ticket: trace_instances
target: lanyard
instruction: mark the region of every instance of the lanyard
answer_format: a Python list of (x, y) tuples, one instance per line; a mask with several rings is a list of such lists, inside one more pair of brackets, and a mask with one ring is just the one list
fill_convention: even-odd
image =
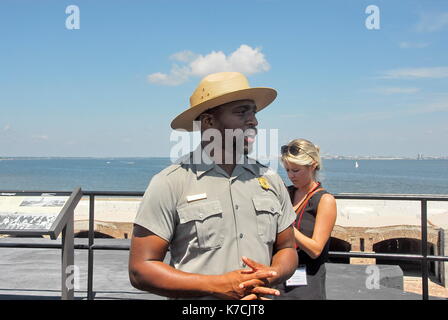
[(299, 230), (300, 230), (300, 226), (304, 211), (309, 201), (315, 193), (321, 190), (323, 190), (323, 188), (319, 188), (321, 184), (322, 183), (318, 182), (317, 186), (312, 189), (312, 190), (308, 192), (305, 198), (298, 208), (297, 207), (296, 213), (299, 217), (296, 225), (296, 229)]

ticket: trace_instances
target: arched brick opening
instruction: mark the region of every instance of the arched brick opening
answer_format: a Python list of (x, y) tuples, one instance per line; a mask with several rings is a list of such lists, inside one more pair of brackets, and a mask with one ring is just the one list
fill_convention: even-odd
[[(349, 252), (351, 249), (351, 244), (348, 242), (341, 239), (335, 237), (331, 237), (330, 240), (329, 251)], [(328, 262), (333, 263), (346, 263), (346, 264), (350, 263), (350, 258), (330, 258), (329, 257)]]
[[(421, 254), (422, 246), (422, 241), (418, 239), (412, 238), (393, 238), (381, 241), (373, 245), (373, 251), (377, 253), (386, 253), (409, 254)], [(415, 261), (389, 260), (376, 259), (376, 264), (399, 265), (403, 271), (404, 275), (416, 275), (421, 273), (421, 261)], [(428, 255), (433, 255), (435, 252), (435, 247), (433, 243), (428, 242)], [(430, 275), (435, 275), (435, 263), (430, 261), (429, 268)]]
[[(94, 231), (94, 238), (111, 238), (113, 239), (114, 237), (104, 233), (96, 231)], [(88, 238), (88, 231), (80, 231), (73, 236), (76, 238)]]

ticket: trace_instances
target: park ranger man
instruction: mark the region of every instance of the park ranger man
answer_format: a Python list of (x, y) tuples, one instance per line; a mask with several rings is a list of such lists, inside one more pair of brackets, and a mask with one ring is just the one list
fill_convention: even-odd
[[(258, 123), (255, 114), (276, 99), (276, 90), (269, 88), (250, 88), (246, 76), (236, 72), (223, 72), (205, 76), (190, 98), (190, 107), (175, 118), (170, 125), (173, 129), (191, 131), (199, 124), (202, 140), (197, 149), (153, 177), (145, 193), (135, 220), (129, 260), (129, 274), (132, 285), (138, 289), (173, 298), (238, 299), (255, 299), (280, 293), (272, 287), (289, 278), (297, 266), (297, 256), (294, 246), (294, 234), (291, 226), (296, 218), (286, 188), (277, 173), (247, 157), (256, 136)], [(169, 265), (162, 261), (170, 249), (171, 260)]]

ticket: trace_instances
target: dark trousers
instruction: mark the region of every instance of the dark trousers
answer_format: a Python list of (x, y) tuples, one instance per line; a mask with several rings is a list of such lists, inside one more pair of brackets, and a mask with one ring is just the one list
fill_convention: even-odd
[(326, 290), (325, 286), (326, 272), (325, 264), (322, 264), (317, 271), (313, 274), (309, 274), (307, 269), (307, 286), (286, 286), (284, 282), (276, 287), (280, 292), (280, 296), (274, 298), (277, 300), (326, 300)]

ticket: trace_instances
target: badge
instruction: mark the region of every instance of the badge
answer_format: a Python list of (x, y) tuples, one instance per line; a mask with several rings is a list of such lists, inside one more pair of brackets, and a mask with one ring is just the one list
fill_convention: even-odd
[(266, 178), (264, 177), (259, 177), (258, 180), (261, 186), (264, 190), (268, 190), (270, 187), (270, 186)]

